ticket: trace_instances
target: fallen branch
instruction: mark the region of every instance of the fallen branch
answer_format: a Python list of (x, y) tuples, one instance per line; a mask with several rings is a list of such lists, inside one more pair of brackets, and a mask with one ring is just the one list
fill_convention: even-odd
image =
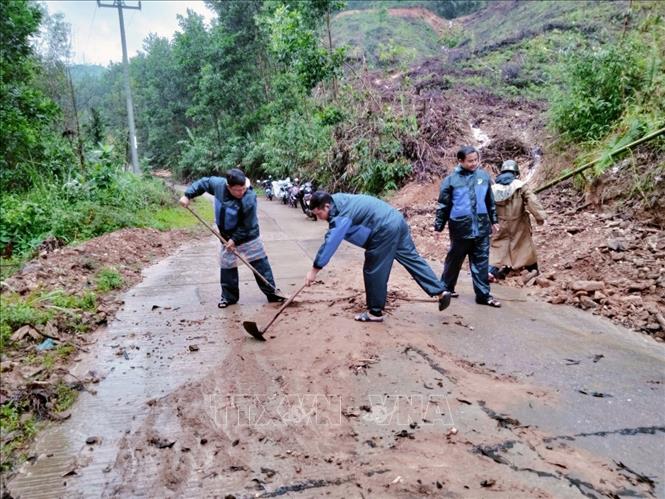
[[(560, 183), (561, 182), (581, 173), (605, 158), (607, 156), (602, 156), (577, 168), (570, 172), (565, 174), (554, 180), (535, 190), (535, 193), (539, 193), (552, 187)], [(616, 150), (611, 152), (608, 156), (611, 157), (614, 155), (655, 138), (665, 133), (665, 127), (663, 127), (639, 139)]]

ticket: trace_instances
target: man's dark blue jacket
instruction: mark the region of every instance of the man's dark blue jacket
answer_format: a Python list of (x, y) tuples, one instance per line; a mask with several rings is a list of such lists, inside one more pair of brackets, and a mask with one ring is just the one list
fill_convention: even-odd
[(375, 234), (379, 228), (385, 225), (395, 226), (403, 218), (400, 213), (385, 202), (371, 196), (339, 193), (332, 195), (333, 202), (330, 209), (328, 222), (329, 228), (324, 241), (317, 254), (313, 266), (320, 269), (327, 264), (343, 240), (360, 247), (366, 247), (370, 237)]
[(204, 177), (191, 184), (184, 194), (190, 199), (207, 192), (215, 197), (215, 220), (221, 235), (226, 239), (232, 239), (238, 245), (254, 240), (260, 236), (257, 214), (257, 203), (256, 194), (250, 186), (242, 198), (238, 199), (231, 195), (227, 188), (227, 182), (225, 178), (212, 176), (213, 177)]
[(491, 231), (491, 225), (498, 223), (498, 219), (491, 187), (491, 178), (485, 171), (479, 168), (472, 172), (458, 165), (452, 174), (445, 178), (440, 187), (435, 223), (435, 230), (440, 233), (448, 222), (451, 239), (471, 239), (490, 236)]

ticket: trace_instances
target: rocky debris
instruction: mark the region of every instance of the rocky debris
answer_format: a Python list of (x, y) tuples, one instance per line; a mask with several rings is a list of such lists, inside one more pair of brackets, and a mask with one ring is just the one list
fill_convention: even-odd
[(591, 281), (577, 280), (579, 281), (574, 281), (570, 284), (570, 288), (574, 291), (582, 291), (586, 292), (597, 291), (604, 289), (605, 285), (602, 281)]
[[(608, 318), (618, 324), (650, 335), (661, 341), (665, 338), (665, 230), (651, 225), (652, 219), (618, 206), (610, 205), (598, 212), (580, 209), (579, 193), (571, 188), (561, 188), (540, 196), (550, 216), (545, 226), (534, 226), (533, 233), (539, 256), (540, 274), (534, 278), (525, 271), (513, 272), (500, 284), (516, 287), (528, 287), (533, 295), (553, 304), (568, 304)], [(403, 189), (391, 200), (406, 216), (418, 249), (424, 256), (438, 260), (442, 259), (449, 244), (447, 230), (443, 233), (439, 243), (434, 239), (432, 231), (438, 185), (413, 183)]]
[(177, 441), (169, 439), (157, 435), (153, 435), (148, 439), (148, 443), (153, 446), (157, 447), (159, 449), (172, 448)]

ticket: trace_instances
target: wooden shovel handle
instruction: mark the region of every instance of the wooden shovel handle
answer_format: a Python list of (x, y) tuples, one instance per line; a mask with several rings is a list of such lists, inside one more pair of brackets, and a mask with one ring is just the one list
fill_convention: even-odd
[(278, 311), (272, 319), (265, 327), (262, 332), (263, 335), (275, 321), (279, 316), (293, 301), (296, 297), (308, 284), (303, 284), (293, 295), (286, 300), (286, 302), (282, 305)]

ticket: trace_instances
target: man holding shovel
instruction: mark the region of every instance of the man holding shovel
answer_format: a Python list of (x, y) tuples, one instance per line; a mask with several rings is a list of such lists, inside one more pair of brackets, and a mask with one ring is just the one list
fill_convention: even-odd
[(243, 254), (251, 266), (264, 278), (254, 275), (260, 289), (266, 296), (269, 302), (282, 302), (285, 298), (277, 294), (272, 272), (259, 231), (256, 194), (249, 184), (248, 180), (242, 171), (234, 168), (228, 171), (225, 177), (204, 177), (191, 184), (180, 199), (180, 204), (187, 208), (191, 199), (207, 192), (215, 197), (215, 219), (220, 235), (228, 242), (222, 248), (220, 262), (221, 299), (218, 304), (219, 309), (237, 303), (239, 297), (239, 284), (236, 253)]
[(365, 249), (365, 258), (363, 272), (368, 310), (355, 316), (355, 320), (362, 322), (382, 322), (387, 295), (387, 285), (394, 259), (398, 261), (410, 274), (429, 296), (438, 298), (439, 310), (449, 307), (451, 297), (425, 260), (418, 253), (411, 237), (409, 228), (402, 214), (385, 202), (370, 196), (338, 193), (333, 195), (323, 191), (313, 193), (310, 203), (310, 209), (318, 220), (328, 221), (329, 226), (324, 241), (317, 254), (312, 267), (305, 279), (305, 284), (310, 285), (315, 281), (318, 273), (329, 261), (343, 240)]

